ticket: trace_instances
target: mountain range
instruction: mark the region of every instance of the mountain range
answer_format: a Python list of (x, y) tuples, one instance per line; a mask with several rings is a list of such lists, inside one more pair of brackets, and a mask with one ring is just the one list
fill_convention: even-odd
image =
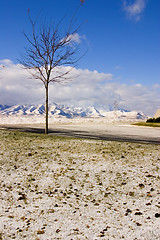
[[(49, 105), (49, 117), (53, 117), (57, 118), (61, 117), (68, 118), (74, 118), (78, 117), (85, 118), (95, 118), (106, 117), (110, 117), (114, 118), (115, 117), (141, 119), (146, 119), (146, 114), (145, 116), (142, 112), (130, 111), (118, 108), (116, 111), (113, 106), (109, 105), (105, 107), (88, 107), (84, 108), (78, 107), (68, 106), (54, 103)], [(11, 106), (7, 105), (0, 105), (0, 116), (36, 116), (41, 116), (45, 114), (45, 107), (42, 103), (38, 105), (15, 105)]]

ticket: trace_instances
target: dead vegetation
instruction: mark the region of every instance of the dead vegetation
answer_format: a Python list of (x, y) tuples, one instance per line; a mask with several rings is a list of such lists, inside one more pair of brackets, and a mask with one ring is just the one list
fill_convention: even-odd
[(76, 139), (6, 131), (0, 131), (0, 176), (1, 180), (0, 197), (0, 239), (69, 239), (137, 239), (158, 239), (160, 230), (159, 224), (160, 210), (160, 190), (159, 186), (160, 176), (160, 145), (143, 144)]

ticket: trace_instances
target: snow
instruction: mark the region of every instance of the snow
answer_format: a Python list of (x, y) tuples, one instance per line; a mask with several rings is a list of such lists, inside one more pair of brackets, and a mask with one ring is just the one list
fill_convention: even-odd
[[(77, 118), (102, 118), (104, 117), (110, 121), (112, 121), (115, 119), (120, 119), (118, 120), (127, 119), (127, 120), (134, 119), (143, 119), (143, 120), (147, 118), (143, 113), (141, 113), (134, 111), (128, 111), (120, 109), (115, 111), (110, 111), (106, 110), (110, 107), (104, 109), (100, 108), (100, 109), (93, 107), (84, 108), (70, 107), (54, 103), (49, 106), (49, 110), (48, 114), (50, 118), (54, 119), (55, 118), (66, 118), (70, 119)], [(30, 117), (30, 119), (34, 119), (35, 122), (37, 122), (37, 118), (42, 119), (43, 122), (43, 120), (45, 112), (45, 106), (41, 104), (39, 105), (24, 105), (8, 106), (4, 106), (0, 105), (0, 120), (5, 117), (13, 117), (11, 116), (18, 117)]]
[[(137, 113), (135, 112), (126, 113), (125, 116), (121, 114), (117, 115), (113, 112), (108, 112), (105, 117), (79, 117), (67, 118), (66, 116), (60, 115), (62, 116), (58, 115), (62, 112), (60, 110), (56, 110), (56, 112), (54, 112), (54, 115), (49, 114), (49, 123), (57, 123), (61, 122), (64, 123), (73, 123), (71, 122), (83, 123), (87, 122), (89, 123), (94, 121), (96, 123), (103, 123), (126, 122), (130, 123), (131, 122), (144, 121), (144, 120), (143, 116), (142, 119), (137, 118)], [(29, 124), (38, 123), (44, 123), (45, 119), (45, 115), (39, 114), (37, 114), (35, 110), (33, 114), (27, 114), (28, 112), (26, 111), (26, 115), (25, 115), (21, 112), (20, 112), (16, 114), (6, 115), (0, 114), (0, 124), (24, 124), (31, 123)]]
[(160, 238), (160, 188), (159, 184), (160, 176), (160, 145), (113, 142), (64, 138), (58, 138), (50, 136), (36, 135), (31, 134), (10, 132), (0, 130), (0, 163), (1, 161), (0, 174), (1, 185), (0, 192), (0, 238), (5, 239), (42, 239), (40, 240), (52, 239), (57, 240), (98, 239), (155, 240)]

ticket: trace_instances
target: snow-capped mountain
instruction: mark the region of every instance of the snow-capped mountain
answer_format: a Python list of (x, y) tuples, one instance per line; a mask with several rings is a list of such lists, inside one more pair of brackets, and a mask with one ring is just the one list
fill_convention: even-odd
[[(62, 117), (71, 119), (74, 118), (78, 117), (85, 118), (98, 118), (102, 117), (115, 118), (128, 118), (141, 119), (145, 119), (146, 117), (142, 112), (138, 112), (125, 110), (124, 109), (112, 110), (115, 109), (111, 106), (106, 106), (105, 108), (99, 107), (100, 108), (93, 107), (89, 107), (85, 108), (75, 107), (71, 106), (71, 107), (65, 105), (61, 105), (54, 103), (49, 106), (49, 117), (59, 118)], [(12, 106), (4, 105), (0, 105), (0, 116), (13, 116), (17, 117), (28, 116), (43, 116), (45, 113), (45, 106), (41, 104), (39, 105), (16, 105)]]
[(5, 110), (6, 109), (11, 107), (8, 105), (1, 105), (0, 103), (0, 111)]

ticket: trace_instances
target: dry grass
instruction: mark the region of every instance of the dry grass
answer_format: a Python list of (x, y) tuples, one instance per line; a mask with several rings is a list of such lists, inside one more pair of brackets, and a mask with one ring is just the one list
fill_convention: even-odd
[(160, 150), (160, 146), (156, 145), (88, 140), (57, 137), (25, 133), (21, 133), (8, 131), (0, 131), (0, 174), (1, 178), (0, 201), (0, 239), (45, 239), (62, 239), (66, 240), (89, 239), (148, 239), (158, 239), (160, 236), (159, 232), (160, 194), (159, 184), (160, 178), (160, 158), (159, 154)]
[(156, 123), (146, 122), (140, 122), (138, 123), (134, 123), (133, 125), (141, 126), (154, 127), (160, 127), (160, 123)]

